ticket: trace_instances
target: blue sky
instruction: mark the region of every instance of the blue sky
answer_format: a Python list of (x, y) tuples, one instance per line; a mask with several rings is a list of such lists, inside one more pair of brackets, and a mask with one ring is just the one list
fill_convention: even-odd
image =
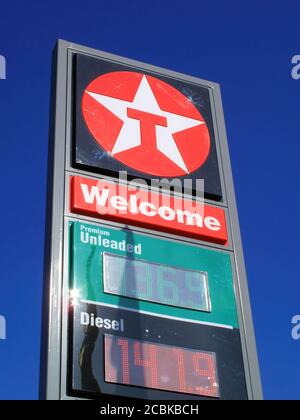
[(300, 82), (291, 78), (291, 58), (300, 53), (299, 26), (300, 5), (298, 1), (275, 2), (270, 0), (245, 2), (235, 1), (171, 0), (146, 2), (133, 0), (113, 1), (93, 0), (87, 3), (78, 1), (24, 2), (12, 0), (2, 3), (0, 13), (0, 53), (7, 59), (7, 80), (0, 80), (1, 207), (0, 279), (0, 313), (7, 318), (7, 341), (0, 341), (0, 398), (36, 399), (38, 395), (39, 349), (45, 213), (47, 146), (49, 107), (51, 52), (56, 40), (60, 38), (221, 83), (224, 107), (236, 189), (265, 397), (269, 399), (286, 398), (300, 399), (300, 342), (291, 340), (291, 317), (300, 312), (299, 251), (299, 154), (299, 118)]

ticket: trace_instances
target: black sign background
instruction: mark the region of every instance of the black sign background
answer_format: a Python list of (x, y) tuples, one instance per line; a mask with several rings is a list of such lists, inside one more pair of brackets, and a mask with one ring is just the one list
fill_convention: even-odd
[(206, 122), (210, 134), (211, 142), (211, 148), (210, 153), (205, 163), (196, 171), (186, 176), (178, 177), (180, 179), (193, 179), (193, 191), (187, 191), (188, 194), (202, 193), (197, 191), (195, 181), (197, 179), (204, 179), (204, 188), (205, 198), (220, 201), (222, 200), (222, 194), (216, 148), (215, 138), (211, 110), (209, 93), (208, 89), (201, 86), (151, 72), (138, 68), (102, 59), (98, 59), (79, 54), (74, 55), (74, 66), (73, 81), (74, 89), (73, 100), (74, 105), (72, 126), (73, 130), (74, 145), (73, 150), (73, 164), (77, 168), (111, 176), (118, 177), (118, 171), (127, 171), (128, 179), (139, 178), (145, 179), (148, 183), (151, 179), (158, 179), (153, 176), (136, 171), (113, 158), (94, 140), (86, 125), (82, 114), (81, 107), (82, 96), (89, 83), (97, 77), (110, 72), (119, 71), (134, 71), (159, 78), (175, 88), (191, 99), (196, 108), (200, 111)]
[[(206, 400), (210, 398), (173, 392), (161, 391), (132, 386), (104, 383), (104, 333), (118, 336), (174, 346), (216, 353), (221, 400), (248, 400), (247, 394), (241, 345), (239, 330), (235, 330), (202, 325), (176, 320), (141, 314), (137, 316), (135, 312), (91, 304), (79, 303), (74, 310), (74, 319), (70, 314), (69, 367), (69, 388), (72, 395), (86, 396), (95, 399), (105, 398), (105, 395), (111, 395), (154, 400)], [(117, 320), (124, 319), (125, 332), (100, 329), (93, 327), (85, 327), (79, 324), (81, 311), (98, 316), (104, 319)]]

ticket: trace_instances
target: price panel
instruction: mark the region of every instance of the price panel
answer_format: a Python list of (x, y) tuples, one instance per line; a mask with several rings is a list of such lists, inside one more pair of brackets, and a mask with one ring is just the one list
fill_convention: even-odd
[(129, 309), (166, 316), (238, 328), (238, 322), (231, 266), (231, 259), (228, 253), (157, 238), (145, 235), (138, 234), (128, 230), (115, 230), (99, 225), (91, 225), (80, 223), (73, 223), (71, 232), (72, 246), (73, 288), (80, 292), (80, 296), (87, 301), (125, 307)]
[(72, 309), (70, 313), (70, 323), (73, 333), (73, 340), (69, 355), (71, 370), (73, 395), (90, 395), (94, 398), (106, 394), (156, 399), (247, 399), (241, 343), (231, 268), (231, 260), (228, 253), (135, 233), (129, 230), (114, 229), (104, 226), (75, 222), (70, 224), (70, 235), (72, 239), (70, 280), (72, 301)]
[(225, 328), (165, 317), (151, 315), (122, 308), (122, 300), (119, 307), (80, 301), (74, 305), (70, 315), (73, 322), (73, 341), (70, 350), (71, 381), (72, 393), (76, 396), (88, 395), (92, 398), (101, 398), (102, 394), (108, 395), (117, 393), (118, 395), (136, 398), (159, 400), (196, 400), (209, 399), (218, 400), (247, 399), (247, 394), (239, 329)]

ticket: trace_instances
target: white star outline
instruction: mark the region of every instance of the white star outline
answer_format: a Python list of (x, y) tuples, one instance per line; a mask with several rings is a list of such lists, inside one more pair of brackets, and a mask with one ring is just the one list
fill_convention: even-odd
[(164, 111), (160, 108), (152, 90), (145, 75), (143, 75), (133, 101), (131, 102), (103, 95), (86, 90), (85, 92), (124, 122), (110, 155), (115, 155), (119, 153), (142, 145), (142, 139), (140, 125), (140, 120), (127, 117), (127, 110), (128, 108), (149, 113), (167, 119), (167, 126), (155, 125), (156, 135), (156, 145), (158, 150), (179, 167), (188, 174), (189, 172), (184, 160), (173, 137), (173, 134), (204, 124), (206, 122), (172, 113)]

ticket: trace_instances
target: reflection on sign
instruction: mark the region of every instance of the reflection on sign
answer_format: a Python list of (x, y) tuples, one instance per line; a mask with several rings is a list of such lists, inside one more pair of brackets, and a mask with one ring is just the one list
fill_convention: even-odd
[(211, 353), (158, 344), (109, 335), (105, 335), (104, 341), (105, 351), (105, 380), (106, 382), (137, 386), (148, 388), (171, 391), (217, 398), (220, 397), (217, 370), (216, 355)]
[(116, 295), (128, 297), (157, 303), (209, 312), (211, 311), (208, 286), (207, 273), (199, 271), (185, 270), (169, 266), (156, 264), (144, 261), (107, 253), (103, 254), (104, 265), (104, 292)]

